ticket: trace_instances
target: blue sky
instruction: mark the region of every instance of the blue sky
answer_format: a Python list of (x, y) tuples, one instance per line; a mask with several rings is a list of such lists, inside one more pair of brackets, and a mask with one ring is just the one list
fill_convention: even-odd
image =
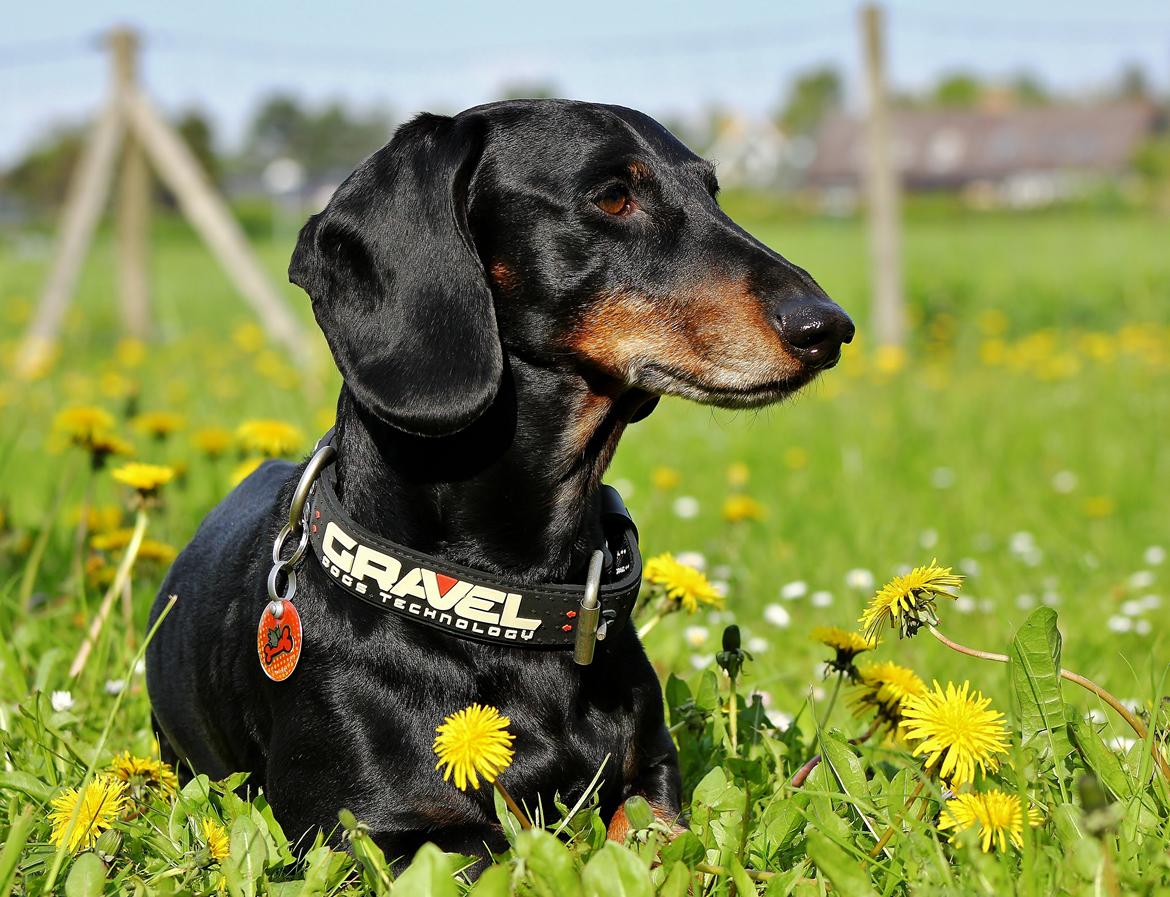
[[(213, 115), (223, 142), (235, 141), (259, 97), (286, 88), (314, 100), (341, 98), (357, 106), (386, 106), (401, 116), (420, 110), (452, 111), (494, 98), (509, 81), (551, 81), (563, 95), (635, 106), (654, 114), (693, 114), (714, 101), (758, 115), (775, 106), (792, 74), (818, 63), (836, 63), (855, 86), (858, 72), (857, 4), (846, 0), (697, 3), (671, 3), (664, 0), (595, 0), (572, 4), (526, 1), (510, 3), (374, 2), (251, 3), (240, 0), (110, 2), (23, 2), (6, 12), (0, 39), (0, 164), (8, 161), (51, 123), (82, 118), (98, 104), (106, 84), (106, 61), (94, 48), (98, 34), (115, 22), (134, 24), (147, 34), (144, 77), (151, 93), (169, 110), (196, 105)], [(1113, 80), (1126, 62), (1141, 62), (1159, 86), (1170, 84), (1170, 4), (1165, 0), (1119, 0), (1115, 3), (984, 0), (977, 4), (890, 0), (889, 12), (892, 79), (899, 88), (927, 85), (941, 72), (965, 68), (993, 77), (1028, 69), (1061, 90), (1090, 91)]]

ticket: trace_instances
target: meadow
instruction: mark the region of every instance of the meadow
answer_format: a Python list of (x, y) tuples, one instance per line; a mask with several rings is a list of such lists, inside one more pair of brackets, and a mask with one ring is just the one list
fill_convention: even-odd
[[(661, 672), (680, 750), (691, 833), (673, 841), (633, 806), (634, 831), (624, 847), (607, 845), (590, 806), (547, 808), (531, 831), (499, 805), (514, 848), (474, 886), (474, 894), (826, 894), (1170, 894), (1170, 786), (1151, 757), (1167, 751), (1170, 569), (1170, 258), (1167, 222), (1140, 213), (1067, 210), (1020, 215), (919, 213), (907, 223), (905, 246), (914, 338), (905, 350), (878, 349), (866, 340), (866, 247), (859, 222), (795, 216), (734, 195), (727, 200), (744, 225), (812, 274), (857, 320), (860, 335), (839, 365), (782, 407), (733, 414), (669, 400), (627, 432), (607, 479), (621, 490), (638, 523), (645, 557), (666, 553), (701, 570), (723, 600), (667, 614), (645, 636), (648, 653)], [(169, 557), (265, 447), (242, 447), (236, 432), (246, 420), (277, 419), (300, 431), (286, 453), (299, 458), (330, 423), (338, 379), (325, 350), (294, 363), (271, 346), (204, 251), (175, 223), (159, 222), (153, 268), (159, 340), (144, 345), (118, 337), (112, 245), (103, 239), (88, 264), (60, 357), (35, 382), (0, 381), (0, 793), (0, 897), (13, 893), (465, 893), (459, 860), (428, 849), (398, 878), (353, 819), (343, 820), (349, 854), (318, 844), (297, 860), (262, 798), (244, 802), (227, 785), (196, 777), (180, 794), (145, 772), (129, 773), (120, 811), (96, 846), (53, 843), (52, 802), (123, 753), (153, 758), (145, 687), (138, 665), (148, 609)], [(934, 599), (942, 632), (967, 646), (1014, 655), (1007, 665), (956, 654), (924, 632), (901, 640), (890, 630), (855, 662), (895, 662), (916, 672), (925, 685), (968, 682), (1005, 714), (1010, 746), (972, 783), (942, 781), (926, 761), (874, 690), (825, 669), (834, 651), (810, 637), (814, 627), (857, 628), (860, 613), (884, 582), (935, 559), (964, 580)], [(79, 405), (108, 410), (136, 459), (170, 465), (179, 473), (149, 513), (148, 542), (79, 676), (68, 671), (130, 538), (132, 491), (101, 470), (53, 424), (62, 410)], [(0, 354), (7, 365), (45, 271), (44, 245), (27, 237), (0, 242)], [(996, 789), (1036, 810), (1038, 824), (985, 851), (977, 828), (948, 827), (948, 797)], [(1108, 689), (1149, 732), (1144, 742), (1104, 700), (1055, 677), (1062, 665)], [(258, 241), (263, 259), (281, 284), (292, 237)], [(650, 584), (642, 626), (670, 603)], [(289, 285), (288, 301), (311, 323), (307, 297)], [(817, 753), (826, 757), (798, 786), (792, 778)], [(727, 625), (738, 625), (744, 656), (722, 638)]]

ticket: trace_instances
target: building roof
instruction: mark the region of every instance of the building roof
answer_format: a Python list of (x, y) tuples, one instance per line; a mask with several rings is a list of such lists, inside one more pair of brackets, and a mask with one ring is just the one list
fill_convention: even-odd
[[(957, 186), (979, 180), (999, 180), (1027, 172), (1067, 172), (1113, 174), (1126, 170), (1137, 146), (1156, 126), (1156, 109), (1149, 104), (1133, 102), (1095, 105), (1024, 107), (1002, 110), (954, 109), (895, 109), (892, 118), (895, 160), (907, 186), (930, 187)], [(863, 167), (864, 129), (860, 120), (835, 115), (826, 120), (818, 134), (816, 155), (807, 172), (809, 182), (823, 184), (854, 182)]]

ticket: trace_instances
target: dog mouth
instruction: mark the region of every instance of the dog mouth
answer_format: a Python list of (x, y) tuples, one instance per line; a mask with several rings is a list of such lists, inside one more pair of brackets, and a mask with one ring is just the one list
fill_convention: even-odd
[(741, 386), (715, 383), (701, 379), (687, 372), (651, 363), (644, 366), (638, 379), (640, 387), (656, 394), (680, 396), (703, 404), (735, 409), (759, 407), (780, 401), (806, 385), (815, 377), (819, 370), (813, 369), (780, 378)]

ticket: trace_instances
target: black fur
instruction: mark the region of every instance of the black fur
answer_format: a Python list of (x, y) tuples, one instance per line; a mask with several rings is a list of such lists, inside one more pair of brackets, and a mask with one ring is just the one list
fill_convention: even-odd
[[(652, 120), (629, 109), (563, 101), (516, 101), (479, 107), (451, 118), (421, 115), (360, 166), (302, 231), (289, 273), (307, 292), (345, 381), (337, 410), (338, 493), (349, 514), (364, 527), (434, 556), (529, 582), (580, 582), (587, 554), (600, 542), (596, 487), (625, 426), (665, 392), (736, 407), (777, 400), (832, 363), (853, 326), (807, 275), (730, 223), (715, 203), (713, 171)], [(660, 686), (631, 626), (601, 644), (592, 667), (576, 667), (569, 652), (494, 647), (459, 639), (378, 611), (336, 589), (312, 558), (303, 566), (296, 601), (304, 626), (304, 651), (292, 679), (273, 684), (262, 674), (254, 645), (272, 547), (301, 467), (269, 461), (208, 516), (163, 585), (151, 622), (169, 594), (180, 598), (148, 650), (148, 685), (161, 742), (188, 765), (214, 776), (248, 770), (291, 838), (335, 828), (339, 808), (351, 808), (391, 857), (409, 857), (424, 840), (476, 856), (503, 846), (489, 787), (461, 794), (435, 771), (431, 743), (441, 718), (476, 701), (495, 706), (511, 718), (517, 759), (503, 777), (513, 795), (531, 806), (577, 797), (608, 756), (600, 800), (607, 818), (629, 794), (642, 794), (669, 816), (681, 806), (675, 751), (664, 724)], [(597, 329), (590, 312), (607, 298), (628, 293), (659, 329), (657, 354), (615, 371), (595, 344), (637, 336), (631, 323)], [(731, 283), (765, 329), (717, 338)], [(723, 366), (723, 338), (768, 343), (748, 368)], [(612, 189), (631, 198), (630, 213), (607, 214), (594, 201)], [(782, 375), (749, 380), (783, 354)], [(592, 328), (593, 355), (580, 352), (582, 328)]]

